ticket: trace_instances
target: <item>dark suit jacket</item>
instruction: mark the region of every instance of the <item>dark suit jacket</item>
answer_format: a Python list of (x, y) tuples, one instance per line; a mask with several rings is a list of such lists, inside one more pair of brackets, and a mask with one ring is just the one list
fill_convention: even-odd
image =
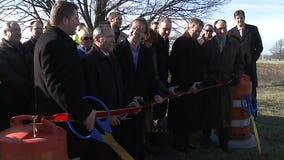
[(245, 25), (243, 35), (242, 37), (241, 37), (239, 32), (237, 26), (228, 31), (228, 35), (233, 38), (237, 40), (237, 44), (238, 42), (241, 46), (241, 50), (245, 56), (245, 73), (249, 75), (250, 75), (252, 82), (254, 86), (257, 86), (257, 77), (256, 66), (256, 62), (260, 56), (261, 53), (263, 49), (262, 41), (257, 27), (252, 25), (246, 24)]
[[(170, 72), (172, 76), (171, 79), (171, 85), (174, 86), (179, 85), (178, 91), (187, 91), (191, 87), (194, 82), (198, 82), (203, 81), (203, 62), (199, 43), (195, 40), (191, 38), (187, 31), (183, 35), (176, 39), (173, 45), (170, 57)], [(169, 129), (171, 129), (175, 132), (182, 131), (180, 132), (196, 131), (200, 126), (200, 121), (202, 105), (202, 98), (201, 94), (191, 94), (189, 95), (183, 96), (171, 99), (170, 98), (170, 102), (168, 112), (168, 123)], [(186, 122), (186, 126), (179, 124), (182, 122)]]
[(34, 55), (34, 51), (35, 45), (37, 40), (32, 38), (29, 39), (29, 40), (23, 43), (23, 49), (25, 57), (25, 59), (26, 59), (28, 63), (27, 64), (29, 68), (30, 75), (33, 77), (33, 73), (34, 67), (33, 63)]
[[(117, 44), (114, 54), (116, 55), (119, 61), (121, 67), (123, 80), (126, 87), (131, 96), (141, 96), (145, 99), (151, 98), (157, 94), (163, 96), (164, 91), (161, 91), (163, 84), (158, 80), (154, 70), (153, 64), (152, 53), (150, 49), (143, 45), (140, 46), (137, 68), (135, 68), (132, 56), (130, 45), (127, 39)], [(145, 121), (144, 112), (141, 112), (134, 117), (131, 121), (127, 121), (121, 124), (121, 128), (123, 128), (123, 135), (120, 136), (122, 139), (121, 143), (126, 150), (133, 156), (137, 159), (142, 159), (144, 153), (143, 148), (143, 136), (144, 138), (143, 130)]]
[(83, 83), (84, 85), (83, 73), (79, 57), (77, 53), (77, 49), (76, 44), (67, 34), (60, 29), (55, 27), (51, 27), (50, 29), (39, 38), (37, 43), (35, 47), (34, 58), (34, 71), (36, 95), (37, 111), (45, 115), (63, 112), (68, 112), (72, 114), (76, 119), (83, 121), (90, 113), (92, 108), (86, 103), (82, 100), (82, 96), (85, 96), (84, 88)]
[(130, 45), (127, 39), (126, 40), (118, 44), (115, 50), (115, 53), (119, 61), (121, 68), (122, 72), (123, 80), (128, 91), (131, 95), (132, 96), (136, 96), (149, 97), (150, 94), (152, 96), (158, 94), (162, 96), (166, 94), (166, 89), (164, 85), (159, 81), (155, 75), (154, 67), (153, 64), (152, 53), (150, 49), (143, 45), (141, 45), (138, 60), (137, 68), (135, 70), (135, 68), (130, 47)]
[(5, 129), (9, 127), (10, 118), (16, 115), (23, 114), (30, 114), (31, 108), (31, 101), (33, 97), (33, 90), (32, 79), (29, 74), (29, 70), (23, 54), (22, 50), (13, 46), (7, 41), (4, 38), (0, 44), (0, 105), (2, 108), (0, 114), (1, 119), (0, 124), (0, 130)]
[[(237, 40), (229, 37), (227, 37), (225, 45), (222, 52), (220, 52), (217, 42), (216, 37), (213, 37), (213, 39), (204, 43), (202, 46), (202, 52), (205, 60), (206, 74), (206, 79), (219, 83), (223, 83), (227, 82), (234, 77), (235, 81), (239, 81), (243, 72), (244, 62), (244, 58), (239, 45), (235, 45)], [(231, 118), (230, 114), (231, 112), (232, 102), (231, 89), (232, 88), (228, 85), (222, 87), (218, 87), (205, 91), (207, 96), (206, 101), (208, 109), (204, 114), (208, 116), (205, 117), (210, 117), (207, 122), (209, 126), (214, 128), (219, 129), (230, 126)]]
[(82, 62), (84, 69), (87, 85), (87, 91), (88, 95), (98, 96), (103, 102), (105, 102), (109, 109), (115, 109), (124, 107), (130, 102), (130, 98), (123, 83), (120, 66), (115, 55), (111, 53), (108, 57), (104, 54), (102, 52), (98, 47), (94, 46), (82, 57)]
[(195, 82), (204, 80), (203, 79), (203, 64), (202, 57), (199, 44), (197, 41), (192, 39), (187, 32), (186, 32), (175, 41), (173, 45), (172, 50), (170, 57), (170, 69), (172, 76), (171, 81), (173, 86), (174, 85), (179, 85), (181, 90), (185, 91), (189, 89), (191, 85)]
[(157, 32), (157, 40), (153, 42), (153, 45), (152, 45), (155, 50), (155, 52), (152, 52), (156, 54), (155, 56), (156, 56), (154, 60), (157, 60), (153, 62), (156, 63), (157, 68), (157, 72), (160, 79), (164, 84), (168, 86), (168, 81), (167, 83), (169, 72), (169, 40), (164, 40)]

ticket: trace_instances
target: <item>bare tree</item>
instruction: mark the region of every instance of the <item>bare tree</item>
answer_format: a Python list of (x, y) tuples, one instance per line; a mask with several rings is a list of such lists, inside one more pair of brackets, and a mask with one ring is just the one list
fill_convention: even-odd
[[(206, 18), (210, 18), (210, 15), (220, 7), (226, 3), (230, 2), (230, 0), (70, 0), (79, 6), (79, 12), (82, 19), (87, 25), (89, 27), (93, 29), (93, 27), (105, 20), (108, 13), (113, 10), (116, 10), (124, 14), (124, 26), (127, 26), (132, 19), (138, 17), (144, 17), (150, 21), (156, 19), (162, 16), (167, 16), (171, 18), (178, 28), (180, 27), (184, 27), (181, 22), (185, 22), (191, 17), (198, 17), (202, 19)], [(23, 25), (32, 19), (49, 20), (49, 13), (53, 4), (55, 3), (55, 0), (0, 0), (0, 21), (16, 20)]]
[(281, 40), (276, 41), (274, 46), (268, 51), (270, 51), (273, 58), (282, 59), (284, 58), (284, 39), (279, 39)]

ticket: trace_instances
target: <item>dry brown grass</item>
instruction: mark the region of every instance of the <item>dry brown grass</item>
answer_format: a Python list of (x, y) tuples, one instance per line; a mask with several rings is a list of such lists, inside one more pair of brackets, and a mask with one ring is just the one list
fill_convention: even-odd
[(280, 85), (284, 85), (284, 61), (260, 61), (257, 63), (258, 75), (259, 83), (259, 87), (275, 86)]
[[(259, 84), (258, 91), (258, 106), (259, 110), (258, 114), (257, 123), (261, 144), (262, 150), (262, 160), (284, 160), (284, 61), (260, 61), (257, 63), (258, 71)], [(235, 160), (260, 160), (258, 153), (256, 148), (247, 149), (239, 150), (231, 154), (227, 154), (223, 152), (215, 146), (205, 149), (199, 146), (198, 147), (201, 133), (197, 133), (191, 137), (193, 144), (197, 145), (198, 148), (189, 152), (188, 154), (181, 155), (175, 152), (170, 148), (160, 146), (164, 152), (154, 155), (147, 157), (147, 160), (161, 160), (159, 159), (168, 160)]]

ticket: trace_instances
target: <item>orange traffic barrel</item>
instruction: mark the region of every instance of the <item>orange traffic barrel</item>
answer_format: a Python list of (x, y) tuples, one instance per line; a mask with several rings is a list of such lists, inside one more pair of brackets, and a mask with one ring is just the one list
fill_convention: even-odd
[(232, 117), (231, 118), (231, 125), (229, 130), (229, 134), (231, 139), (245, 139), (250, 138), (250, 118), (248, 114), (248, 113), (242, 108), (247, 106), (246, 101), (242, 101), (242, 97), (247, 94), (251, 94), (252, 90), (252, 86), (249, 75), (243, 75), (241, 79), (239, 84), (237, 86), (233, 87), (233, 105), (231, 113)]
[(62, 128), (47, 120), (43, 119), (39, 122), (26, 124), (25, 121), (34, 121), (34, 116), (30, 115), (22, 115), (11, 118), (11, 127), (7, 129), (0, 132), (0, 160), (68, 160), (67, 152), (66, 131)]

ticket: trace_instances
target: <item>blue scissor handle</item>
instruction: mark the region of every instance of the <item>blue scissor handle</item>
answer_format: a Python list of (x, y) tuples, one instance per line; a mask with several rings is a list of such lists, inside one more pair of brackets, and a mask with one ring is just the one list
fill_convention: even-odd
[[(253, 115), (255, 117), (257, 113), (257, 106), (255, 97), (250, 94), (244, 94), (241, 99), (241, 103), (242, 107), (249, 115), (249, 116)], [(246, 101), (247, 106), (244, 105), (244, 101)]]
[[(93, 101), (97, 102), (101, 105), (102, 105), (104, 109), (105, 109), (107, 113), (107, 118), (106, 116), (105, 120), (101, 120), (96, 117), (95, 119), (95, 123), (102, 128), (104, 132), (109, 133), (113, 132), (112, 131), (109, 123), (110, 119), (110, 111), (104, 102), (99, 99), (99, 98), (92, 96), (84, 96), (83, 98), (84, 100), (89, 99)], [(73, 126), (71, 122), (68, 117), (67, 123), (72, 132), (77, 136), (82, 139), (91, 139), (93, 138), (101, 142), (103, 142), (103, 139), (102, 134), (98, 129), (94, 127), (94, 129), (92, 130), (90, 135), (84, 136), (77, 132), (75, 128)]]

